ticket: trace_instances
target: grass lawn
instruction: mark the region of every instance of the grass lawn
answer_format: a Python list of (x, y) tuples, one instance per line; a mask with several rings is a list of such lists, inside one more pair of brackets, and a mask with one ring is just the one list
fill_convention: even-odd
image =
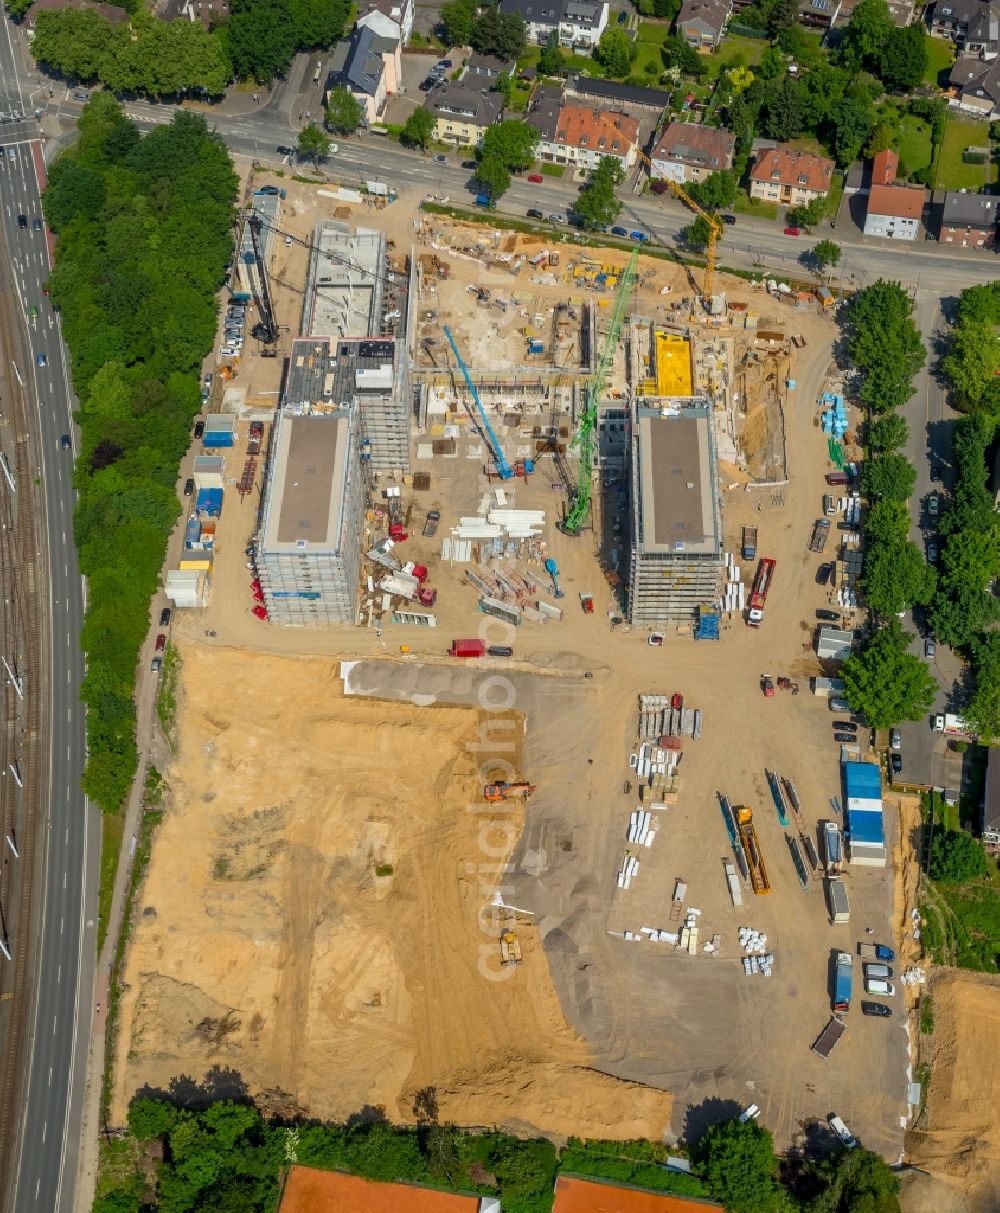
[(124, 827), (124, 812), (112, 814), (107, 813), (102, 816), (102, 841), (101, 846), (97, 951), (101, 950), (106, 935)]
[[(595, 78), (604, 78), (605, 74), (602, 67), (592, 57), (573, 53), (568, 53), (563, 49), (563, 60), (567, 74), (579, 74)], [(539, 45), (526, 48), (519, 57), (516, 65), (518, 70), (528, 67), (537, 68), (542, 49)]]
[(752, 198), (742, 192), (737, 194), (733, 209), (738, 213), (762, 218), (777, 219), (779, 214), (780, 208), (778, 204)]
[(518, 84), (516, 81), (511, 88), (510, 100), (506, 108), (516, 112), (522, 112), (526, 111), (531, 92), (531, 87), (527, 84)]
[(759, 63), (764, 50), (768, 44), (766, 40), (750, 38), (738, 35), (730, 35), (725, 38), (721, 47), (707, 57), (706, 62), (708, 66), (708, 79), (717, 79), (724, 71), (733, 66), (735, 61), (740, 60), (744, 65), (752, 67)]
[(980, 191), (984, 185), (996, 181), (996, 166), (988, 163), (984, 165), (963, 163), (962, 156), (964, 149), (970, 146), (988, 146), (988, 128), (980, 124), (949, 119), (947, 123), (936, 175), (935, 187), (940, 189)]
[(637, 31), (637, 42), (642, 43), (649, 43), (659, 46), (663, 44), (669, 34), (670, 28), (669, 24), (665, 22), (639, 21)]
[(909, 173), (925, 168), (931, 164), (932, 150), (929, 124), (922, 119), (911, 115), (905, 115), (902, 120), (900, 126), (899, 156), (901, 164)]
[(846, 176), (834, 174), (826, 199), (825, 214), (828, 219), (833, 220), (837, 213), (844, 191), (846, 183)]
[(648, 80), (648, 87), (656, 87), (665, 70), (661, 53), (661, 44), (656, 44), (639, 41), (635, 44), (637, 53), (630, 71), (630, 76), (642, 77)]
[(558, 178), (563, 177), (566, 166), (548, 163), (542, 163), (540, 171), (543, 176)]
[(934, 87), (944, 87), (947, 83), (947, 79), (955, 58), (951, 44), (942, 38), (928, 37), (925, 41), (928, 54), (928, 63), (923, 78), (925, 82)]

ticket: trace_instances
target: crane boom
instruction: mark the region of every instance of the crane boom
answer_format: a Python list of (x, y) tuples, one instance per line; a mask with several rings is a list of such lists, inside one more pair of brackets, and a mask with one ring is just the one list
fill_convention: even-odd
[(277, 344), (278, 334), (270, 293), (267, 268), (263, 254), (260, 240), (261, 220), (256, 214), (251, 214), (247, 221), (250, 231), (252, 246), (257, 269), (255, 281), (259, 282), (260, 290), (255, 293), (261, 322), (253, 331), (253, 335), (261, 341), (271, 352)]
[(592, 489), (594, 436), (599, 417), (600, 402), (613, 361), (631, 285), (634, 279), (639, 253), (639, 244), (633, 247), (630, 260), (620, 279), (613, 312), (595, 372), (588, 382), (585, 409), (572, 444), (579, 448), (579, 462), (577, 486), (573, 502), (561, 529), (568, 534), (576, 534), (585, 519), (591, 501)]
[(506, 480), (512, 478), (514, 473), (506, 459), (498, 439), (489, 421), (483, 405), (468, 370), (460, 353), (451, 330), (447, 325), (443, 329), (465, 379), (466, 384), (478, 410), (480, 421), (501, 479)]

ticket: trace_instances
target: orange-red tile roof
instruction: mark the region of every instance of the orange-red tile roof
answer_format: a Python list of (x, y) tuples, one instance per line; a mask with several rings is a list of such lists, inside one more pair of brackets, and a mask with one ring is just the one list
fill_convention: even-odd
[(555, 143), (623, 156), (628, 152), (629, 147), (637, 142), (639, 130), (639, 120), (617, 111), (597, 111), (585, 106), (563, 105), (560, 110), (555, 133)]
[(787, 187), (804, 189), (825, 194), (829, 190), (835, 165), (832, 160), (787, 147), (779, 147), (772, 149), (765, 149), (758, 153), (751, 172), (751, 178), (756, 181), (767, 182), (777, 182)]
[(402, 1184), (376, 1183), (351, 1175), (294, 1165), (286, 1183), (278, 1213), (477, 1213), (480, 1198)]
[(898, 156), (890, 149), (885, 149), (874, 156), (872, 170), (872, 185), (881, 185), (886, 186), (891, 185), (895, 182), (898, 170)]
[(598, 1181), (581, 1179), (562, 1175), (556, 1179), (553, 1213), (696, 1213), (707, 1208), (716, 1209), (722, 1208), (715, 1203), (669, 1194), (620, 1186)]
[(889, 186), (873, 184), (870, 189), (867, 210), (869, 214), (890, 216), (917, 220), (921, 218), (927, 198), (924, 188), (891, 185)]

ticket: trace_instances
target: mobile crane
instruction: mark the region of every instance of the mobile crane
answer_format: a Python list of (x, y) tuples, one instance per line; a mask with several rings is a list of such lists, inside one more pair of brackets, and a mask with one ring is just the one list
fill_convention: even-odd
[(253, 281), (255, 301), (260, 319), (251, 331), (251, 335), (262, 343), (261, 357), (277, 357), (278, 329), (274, 314), (268, 281), (268, 273), (265, 259), (262, 250), (260, 235), (263, 224), (259, 215), (251, 213), (247, 220), (256, 267), (258, 272)]
[(448, 326), (444, 326), (443, 331), (448, 340), (465, 380), (467, 386), (478, 411), (481, 428), (495, 462), (498, 474), (501, 480), (511, 479), (515, 473), (507, 461), (499, 441), (489, 421), (485, 410), (465, 363), (460, 354), (452, 331)]

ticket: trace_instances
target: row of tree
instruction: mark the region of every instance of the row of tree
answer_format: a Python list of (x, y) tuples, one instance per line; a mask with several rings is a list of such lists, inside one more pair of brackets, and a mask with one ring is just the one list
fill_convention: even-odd
[(518, 12), (500, 13), (495, 2), (481, 7), (476, 0), (449, 0), (441, 6), (440, 22), (446, 44), (453, 47), (470, 47), (476, 52), (495, 56), (505, 62), (511, 61), (521, 54), (526, 44), (527, 34), (524, 20)]
[(347, 0), (230, 0), (228, 20), (208, 31), (200, 22), (160, 20), (140, 10), (127, 22), (112, 25), (97, 9), (62, 8), (37, 14), (32, 49), (36, 61), (67, 77), (102, 84), (114, 92), (162, 97), (192, 94), (219, 97), (235, 77), (267, 84), (284, 73), (296, 51), (328, 46), (341, 36), (348, 11)]
[(899, 284), (880, 280), (854, 296), (848, 314), (848, 356), (862, 376), (858, 395), (867, 409), (865, 461), (862, 468), (861, 487), (869, 502), (864, 531), (866, 540), (861, 583), (871, 615), (872, 633), (862, 650), (845, 662), (843, 672), (847, 699), (874, 728), (884, 728), (906, 720), (918, 720), (930, 709), (937, 686), (924, 662), (907, 650), (912, 636), (904, 631), (897, 616), (917, 603), (930, 604), (935, 593), (936, 573), (909, 537), (908, 501), (915, 483), (915, 471), (902, 452), (908, 440), (907, 422), (895, 412), (913, 393), (913, 378), (924, 363), (925, 352), (912, 317), (912, 301)]
[[(128, 1117), (131, 1132), (155, 1174), (155, 1192), (147, 1191), (140, 1171), (119, 1187), (99, 1194), (93, 1213), (137, 1213), (144, 1199), (155, 1198), (156, 1207), (174, 1213), (200, 1209), (221, 1213), (252, 1213), (273, 1209), (281, 1173), (291, 1163), (348, 1171), (374, 1181), (422, 1183), (500, 1198), (505, 1213), (551, 1213), (555, 1177), (559, 1170), (693, 1196), (711, 1195), (733, 1213), (778, 1213), (794, 1206), (781, 1178), (770, 1132), (753, 1122), (724, 1121), (711, 1127), (693, 1151), (691, 1176), (665, 1170), (666, 1147), (647, 1141), (606, 1142), (571, 1139), (559, 1155), (549, 1140), (516, 1138), (501, 1132), (467, 1133), (429, 1117), (417, 1128), (398, 1128), (382, 1121), (348, 1127), (317, 1122), (292, 1124), (266, 1121), (251, 1104), (218, 1102), (196, 1111), (186, 1111), (165, 1100), (142, 1097), (133, 1102)], [(801, 1163), (788, 1178), (810, 1195), (793, 1203), (812, 1213), (856, 1213), (860, 1209), (898, 1213), (898, 1181), (879, 1156), (862, 1149), (839, 1151), (822, 1164)]]
[(88, 580), (88, 600), (81, 641), (88, 662), (81, 695), (87, 707), (88, 758), (84, 776), (84, 791), (107, 812), (120, 808), (136, 770), (134, 679), (140, 647), (149, 628), (149, 602), (157, 588), (168, 536), (180, 512), (176, 481), (180, 461), (189, 443), (191, 421), (200, 408), (199, 371), (216, 333), (217, 295), (233, 245), (231, 225), (238, 184), (225, 147), (200, 116), (182, 113), (142, 138), (111, 95), (101, 91), (87, 104), (79, 121), (80, 140), (53, 164), (43, 202), (47, 221), (57, 238), (57, 260), (50, 279), (51, 301), (59, 306), (79, 407), (81, 443), (74, 481), (78, 496), (74, 527), (81, 568)]

